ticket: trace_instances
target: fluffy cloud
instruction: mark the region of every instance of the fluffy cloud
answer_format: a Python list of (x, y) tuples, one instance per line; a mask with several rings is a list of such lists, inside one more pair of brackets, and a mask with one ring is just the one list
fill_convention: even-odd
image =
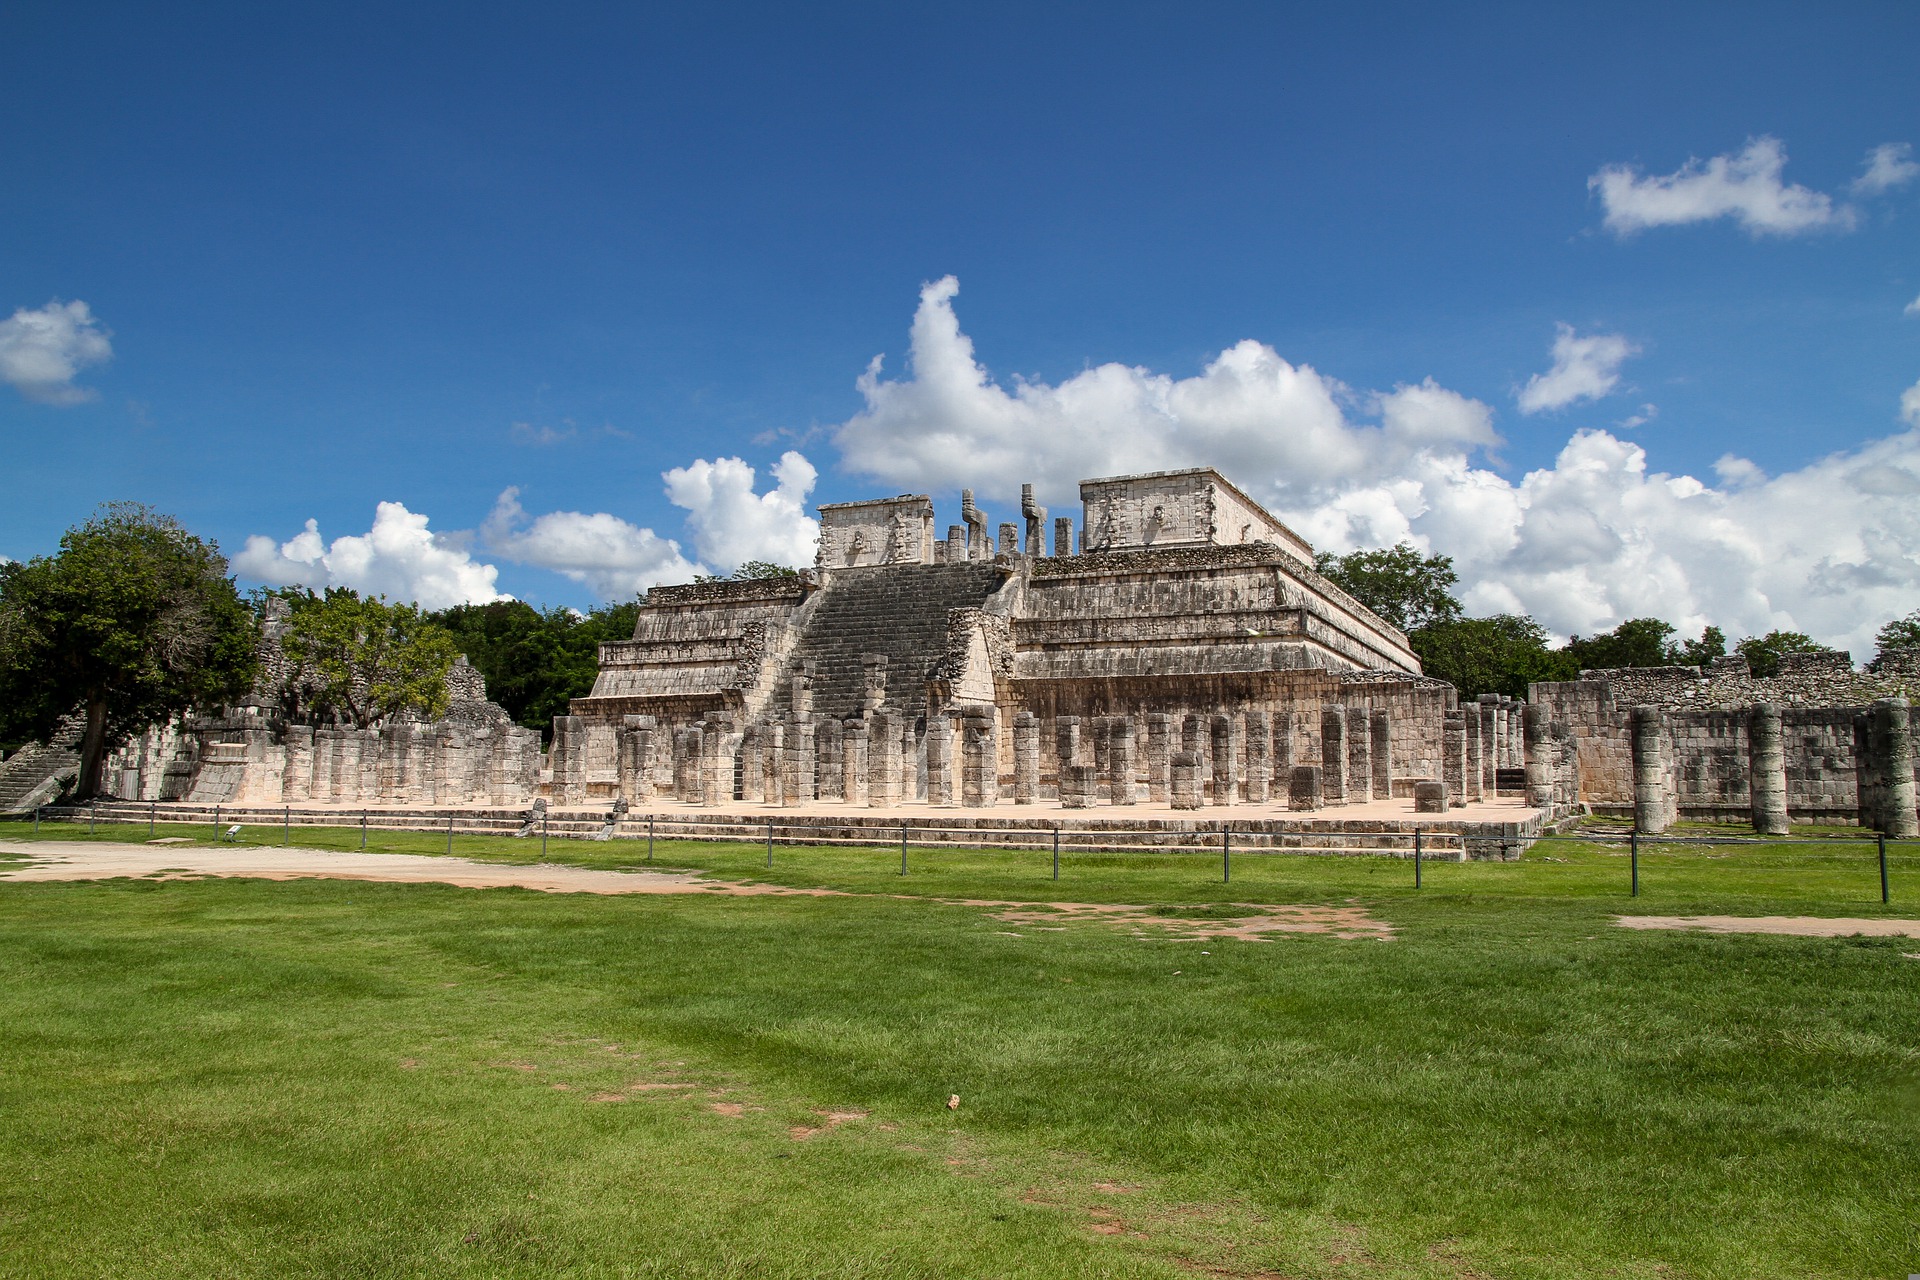
[(1908, 304), (1904, 309), (1904, 314), (1913, 315), (1920, 315), (1920, 297), (1916, 297), (1914, 301)]
[(1634, 165), (1605, 166), (1589, 180), (1589, 188), (1600, 195), (1607, 229), (1622, 235), (1652, 227), (1679, 225), (1730, 217), (1753, 235), (1790, 235), (1826, 229), (1851, 228), (1855, 213), (1824, 194), (1781, 181), (1787, 153), (1779, 139), (1764, 136), (1750, 140), (1739, 154), (1717, 156), (1703, 163), (1694, 158), (1672, 174), (1643, 177)]
[(347, 587), (364, 594), (379, 594), (434, 609), (506, 598), (496, 590), (497, 568), (474, 559), (468, 550), (429, 531), (427, 515), (413, 513), (399, 502), (380, 502), (371, 529), (364, 535), (341, 536), (327, 545), (313, 519), (307, 520), (303, 531), (282, 544), (262, 535), (250, 536), (233, 564), (239, 575), (273, 585), (302, 585), (314, 588)]
[(950, 278), (925, 287), (912, 330), (910, 378), (885, 381), (877, 359), (859, 381), (866, 407), (835, 433), (848, 468), (902, 487), (949, 492), (965, 484), (1011, 504), (1022, 481), (1037, 481), (1058, 512), (1067, 512), (1079, 478), (1192, 465), (1217, 465), (1315, 543), (1335, 551), (1407, 541), (1454, 557), (1471, 610), (1529, 612), (1558, 633), (1591, 633), (1633, 616), (1660, 616), (1691, 634), (1712, 622), (1739, 636), (1788, 627), (1866, 654), (1876, 625), (1920, 602), (1920, 384), (1901, 399), (1909, 430), (1771, 479), (1744, 458), (1722, 458), (1715, 485), (1651, 469), (1646, 449), (1599, 429), (1575, 432), (1552, 465), (1511, 481), (1474, 458), (1497, 440), (1488, 406), (1426, 380), (1382, 394), (1357, 393), (1252, 341), (1230, 348), (1195, 377), (1180, 379), (1120, 365), (1097, 366), (1055, 385), (1018, 381), (1004, 388), (980, 367), (951, 307), (958, 287)]
[(1600, 399), (1610, 393), (1619, 381), (1618, 368), (1639, 349), (1625, 338), (1617, 335), (1578, 336), (1571, 326), (1559, 323), (1552, 349), (1553, 366), (1547, 373), (1534, 375), (1515, 396), (1523, 415), (1560, 409), (1580, 401)]
[(688, 582), (702, 568), (684, 557), (677, 543), (608, 513), (550, 512), (528, 521), (516, 487), (503, 490), (480, 532), (489, 550), (519, 562), (554, 571), (586, 585), (604, 599), (627, 599), (657, 584)]
[(807, 498), (818, 476), (816, 468), (798, 451), (787, 451), (771, 469), (777, 487), (765, 494), (755, 494), (756, 471), (739, 457), (703, 460), (664, 473), (667, 496), (672, 503), (688, 511), (687, 524), (701, 559), (732, 569), (750, 560), (772, 561), (797, 568), (812, 565), (818, 540), (818, 522), (807, 513)]
[(73, 384), (82, 368), (107, 361), (113, 355), (108, 332), (102, 328), (84, 301), (62, 303), (56, 300), (37, 310), (18, 309), (9, 319), (0, 322), (0, 380), (9, 383), (26, 398), (51, 405), (72, 405), (91, 399), (95, 393)]
[(1872, 149), (1867, 155), (1862, 175), (1854, 181), (1851, 188), (1855, 194), (1866, 196), (1879, 195), (1894, 189), (1920, 176), (1920, 164), (1912, 160), (1912, 146), (1906, 143), (1887, 143)]

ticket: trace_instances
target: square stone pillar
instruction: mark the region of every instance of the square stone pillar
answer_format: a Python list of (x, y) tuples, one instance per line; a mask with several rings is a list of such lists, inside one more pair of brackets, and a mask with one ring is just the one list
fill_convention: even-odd
[(1202, 804), (1201, 768), (1198, 754), (1181, 750), (1172, 754), (1170, 762), (1171, 786), (1171, 807), (1177, 810), (1199, 810)]
[(741, 751), (742, 802), (756, 804), (766, 801), (767, 748), (768, 726), (761, 724), (749, 728), (744, 732)]
[(1018, 805), (1030, 805), (1035, 803), (1039, 796), (1039, 721), (1030, 711), (1020, 711), (1015, 714), (1013, 721), (1014, 768), (1013, 773), (1014, 803)]
[(789, 805), (810, 803), (815, 797), (815, 770), (817, 761), (814, 723), (809, 719), (797, 719), (787, 726), (785, 803)]
[(968, 807), (990, 807), (998, 801), (998, 758), (997, 717), (993, 708), (970, 709), (963, 719), (962, 804)]
[(1067, 765), (1062, 768), (1060, 774), (1060, 802), (1063, 809), (1083, 809), (1093, 807), (1096, 801), (1099, 784), (1098, 770), (1093, 765)]
[(763, 803), (777, 807), (786, 802), (786, 784), (787, 726), (777, 721), (763, 726), (763, 747), (761, 757), (761, 786)]
[(1468, 728), (1464, 711), (1446, 711), (1443, 727), (1443, 780), (1446, 784), (1450, 806), (1463, 808), (1467, 802), (1468, 754)]
[(310, 789), (310, 798), (319, 801), (330, 801), (334, 798), (333, 781), (339, 731), (331, 728), (316, 729), (313, 735), (313, 774)]
[(1346, 780), (1348, 764), (1347, 726), (1348, 722), (1346, 707), (1338, 705), (1330, 705), (1323, 708), (1321, 719), (1321, 780), (1323, 803), (1328, 806), (1344, 805), (1346, 801)]
[(938, 807), (950, 806), (955, 803), (954, 736), (953, 720), (948, 714), (930, 711), (927, 728), (926, 747), (927, 805)]
[[(584, 802), (586, 791), (586, 758), (587, 734), (585, 722), (581, 717), (568, 715), (553, 717), (552, 763), (554, 804), (572, 805)], [(396, 761), (392, 773), (396, 785), (404, 787), (405, 761)]]
[(1391, 714), (1386, 708), (1374, 708), (1370, 717), (1371, 743), (1372, 789), (1375, 797), (1382, 799), (1391, 798), (1394, 767)]
[(845, 798), (843, 759), (844, 726), (840, 720), (830, 718), (820, 722), (816, 729), (816, 791), (821, 800), (840, 800)]
[(1054, 522), (1053, 545), (1053, 556), (1058, 557), (1068, 557), (1074, 555), (1074, 525), (1071, 517), (1057, 517)]
[(656, 722), (652, 716), (628, 716), (623, 718), (617, 753), (617, 774), (619, 795), (630, 802), (645, 802), (652, 800), (653, 788), (650, 767), (652, 740)]
[(1148, 713), (1147, 718), (1147, 745), (1146, 766), (1149, 800), (1151, 804), (1164, 806), (1170, 803), (1171, 781), (1172, 728), (1170, 717), (1164, 713)]
[(716, 807), (733, 799), (734, 756), (730, 718), (716, 715), (703, 722), (699, 763), (699, 777), (702, 805)]
[(1110, 740), (1112, 733), (1112, 717), (1108, 716), (1093, 717), (1090, 726), (1092, 761), (1099, 783), (1100, 799), (1111, 802)]
[(1308, 765), (1296, 765), (1289, 770), (1289, 809), (1296, 811), (1314, 811), (1323, 806), (1323, 785), (1324, 771), (1320, 766)]
[(1371, 761), (1371, 745), (1370, 710), (1366, 704), (1347, 708), (1348, 775), (1346, 799), (1348, 803), (1366, 803), (1373, 798), (1373, 771)]
[(870, 738), (870, 732), (866, 724), (860, 721), (847, 721), (844, 727), (841, 739), (842, 783), (842, 798), (847, 804), (862, 807), (869, 806), (868, 781), (870, 772), (868, 759)]
[(1054, 721), (1056, 768), (1057, 775), (1067, 767), (1080, 761), (1081, 727), (1079, 718), (1072, 716), (1057, 716)]
[(314, 767), (314, 730), (309, 726), (290, 725), (285, 728), (283, 740), (286, 759), (282, 782), (282, 798), (288, 802), (303, 802), (309, 799), (313, 781)]
[(1211, 801), (1214, 806), (1232, 806), (1238, 801), (1236, 773), (1232, 756), (1232, 718), (1224, 713), (1211, 716), (1209, 723), (1209, 741), (1211, 756), (1212, 788)]
[(1111, 804), (1129, 806), (1135, 803), (1135, 775), (1133, 722), (1129, 717), (1118, 716), (1111, 719), (1108, 740), (1108, 753), (1109, 769), (1107, 789)]
[(898, 713), (887, 709), (874, 711), (867, 722), (870, 736), (868, 756), (869, 760), (868, 805), (874, 808), (892, 808), (900, 804), (900, 730)]
[(1271, 755), (1272, 731), (1268, 713), (1261, 711), (1248, 711), (1244, 718), (1246, 798), (1249, 804), (1268, 804), (1272, 777)]
[(1291, 711), (1281, 711), (1272, 714), (1272, 745), (1271, 758), (1272, 776), (1276, 789), (1290, 785), (1291, 770), (1294, 766), (1295, 746), (1295, 714)]
[(1482, 723), (1476, 703), (1466, 703), (1460, 709), (1466, 733), (1466, 746), (1465, 750), (1466, 770), (1464, 800), (1470, 803), (1479, 803), (1483, 798), (1483, 740), (1481, 734)]
[(1526, 780), (1526, 799), (1529, 806), (1543, 809), (1552, 806), (1555, 800), (1553, 771), (1552, 745), (1549, 737), (1547, 712), (1544, 706), (1528, 704), (1523, 709), (1524, 764)]
[[(699, 757), (700, 759), (702, 731), (696, 726), (687, 726), (675, 730), (672, 736), (674, 788), (674, 798), (682, 803), (697, 804), (701, 797)], [(558, 767), (556, 754), (554, 792), (558, 794)]]

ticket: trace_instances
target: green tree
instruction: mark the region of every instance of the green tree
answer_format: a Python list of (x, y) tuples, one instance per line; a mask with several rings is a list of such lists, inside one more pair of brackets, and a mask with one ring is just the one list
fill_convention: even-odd
[(1684, 642), (1674, 654), (1679, 664), (1704, 667), (1713, 660), (1725, 656), (1727, 652), (1726, 638), (1720, 628), (1708, 625), (1698, 640)]
[(291, 598), (292, 612), (281, 640), (298, 702), (310, 713), (340, 715), (362, 728), (403, 711), (412, 711), (429, 720), (445, 714), (449, 702), (444, 680), (458, 653), (453, 636), (410, 603), (390, 603), (380, 596), (363, 598), (348, 588), (329, 588), (322, 597), (309, 592)]
[(1831, 653), (1836, 651), (1819, 643), (1803, 633), (1774, 630), (1762, 636), (1743, 639), (1735, 645), (1735, 650), (1746, 657), (1753, 675), (1757, 677), (1770, 677), (1779, 674), (1782, 659), (1786, 654), (1807, 653)]
[(1533, 618), (1521, 615), (1500, 615), (1484, 618), (1463, 618), (1437, 622), (1411, 633), (1410, 645), (1421, 658), (1424, 673), (1453, 683), (1465, 699), (1485, 693), (1497, 693), (1524, 699), (1531, 681), (1570, 679), (1577, 674), (1564, 650), (1550, 649), (1546, 631)]
[(694, 581), (698, 583), (710, 583), (730, 581), (745, 581), (778, 578), (796, 578), (800, 576), (800, 570), (774, 562), (761, 560), (748, 560), (741, 565), (730, 575), (706, 574), (695, 575)]
[(1902, 617), (1892, 620), (1881, 627), (1876, 635), (1876, 655), (1868, 666), (1871, 670), (1880, 671), (1895, 663), (1910, 665), (1920, 660), (1920, 608)]
[(77, 797), (98, 795), (105, 754), (128, 735), (193, 708), (211, 709), (245, 695), (258, 668), (256, 619), (236, 589), (217, 545), (190, 534), (172, 518), (135, 503), (114, 503), (62, 537), (58, 555), (0, 566), (0, 722), (0, 734), (47, 739), (76, 708), (85, 716)]
[(597, 675), (599, 644), (632, 639), (638, 615), (638, 601), (601, 606), (584, 615), (562, 607), (542, 611), (520, 601), (502, 601), (483, 605), (459, 606), (434, 613), (432, 619), (452, 632), (456, 643), (487, 682), (489, 698), (502, 705), (518, 724), (550, 733), (553, 716), (567, 714), (572, 699), (589, 693)]
[(1587, 638), (1573, 636), (1565, 649), (1576, 669), (1601, 669), (1673, 665), (1678, 658), (1671, 641), (1675, 628), (1658, 618), (1638, 618), (1624, 621), (1611, 631)]
[(1413, 546), (1403, 542), (1390, 549), (1359, 550), (1338, 557), (1324, 551), (1316, 555), (1315, 567), (1320, 573), (1388, 622), (1407, 632), (1460, 618), (1461, 606), (1452, 593), (1458, 581), (1450, 556), (1423, 555)]

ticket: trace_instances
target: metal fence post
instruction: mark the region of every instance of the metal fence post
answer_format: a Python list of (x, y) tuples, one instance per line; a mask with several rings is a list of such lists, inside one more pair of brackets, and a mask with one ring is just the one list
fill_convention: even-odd
[(216, 839), (220, 836), (221, 818), (221, 806), (216, 803), (214, 814), (214, 823)]
[(1637, 827), (1630, 832), (1631, 896), (1637, 897), (1639, 890), (1638, 855), (1638, 834)]
[(766, 864), (769, 869), (773, 866), (773, 842), (774, 824), (770, 820), (767, 824), (766, 849)]
[(290, 805), (283, 807), (283, 847), (290, 847)]
[(454, 829), (454, 814), (450, 812), (448, 818), (447, 841), (447, 855), (453, 854)]
[(94, 834), (95, 824), (95, 817), (97, 806), (97, 800), (89, 800), (89, 835)]
[(363, 809), (361, 824), (361, 835), (360, 850), (365, 851), (367, 844), (367, 828), (368, 818), (367, 811)]
[(900, 875), (904, 877), (908, 874), (908, 826), (907, 821), (903, 819), (901, 826), (901, 838), (900, 842), (901, 854), (901, 864)]
[(548, 817), (548, 811), (543, 809), (541, 821), (541, 855), (543, 862), (547, 855)]
[(1890, 901), (1886, 839), (1885, 832), (1878, 832), (1878, 861), (1880, 880), (1881, 900), (1884, 905)]
[(34, 831), (36, 835), (40, 832), (41, 814), (43, 806), (36, 806), (34, 813)]
[(1052, 842), (1052, 879), (1058, 881), (1060, 877), (1060, 828), (1056, 825), (1053, 831)]
[(1230, 827), (1222, 827), (1223, 876), (1223, 883), (1229, 883), (1231, 879), (1231, 854), (1230, 845), (1231, 831)]
[(151, 840), (155, 834), (155, 821), (157, 810), (157, 802), (150, 801), (149, 836)]
[(654, 855), (655, 827), (655, 814), (648, 814), (647, 862), (653, 861)]
[(1422, 856), (1423, 850), (1421, 829), (1416, 828), (1414, 832), (1414, 855), (1415, 887), (1419, 890), (1422, 886)]

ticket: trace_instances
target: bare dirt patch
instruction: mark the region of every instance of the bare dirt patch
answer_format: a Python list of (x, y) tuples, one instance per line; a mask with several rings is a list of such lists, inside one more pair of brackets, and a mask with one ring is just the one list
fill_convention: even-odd
[(1271, 934), (1327, 934), (1338, 938), (1388, 940), (1395, 936), (1392, 924), (1372, 917), (1364, 908), (1237, 903), (1196, 906), (1135, 905), (1071, 903), (1013, 903), (967, 899), (961, 905), (1004, 908), (991, 913), (993, 919), (1012, 924), (1037, 926), (1043, 930), (1065, 923), (1103, 923), (1146, 936), (1151, 928), (1180, 939), (1202, 940), (1220, 938), (1263, 941)]
[(192, 848), (173, 843), (157, 848), (141, 844), (0, 841), (0, 851), (29, 859), (0, 871), (0, 880), (35, 882), (147, 877), (168, 879), (210, 876), (288, 880), (304, 878), (346, 879), (393, 883), (436, 883), (468, 888), (516, 887), (553, 893), (630, 894), (715, 894), (731, 896), (843, 896), (838, 891), (715, 881), (698, 872), (596, 870), (553, 864), (522, 866), (478, 862), (463, 858), (253, 846)]
[(1615, 921), (1620, 927), (1645, 930), (1696, 930), (1715, 933), (1764, 934), (1816, 937), (1883, 937), (1900, 936), (1920, 938), (1920, 920), (1806, 917), (1745, 917), (1717, 916), (1620, 916)]

